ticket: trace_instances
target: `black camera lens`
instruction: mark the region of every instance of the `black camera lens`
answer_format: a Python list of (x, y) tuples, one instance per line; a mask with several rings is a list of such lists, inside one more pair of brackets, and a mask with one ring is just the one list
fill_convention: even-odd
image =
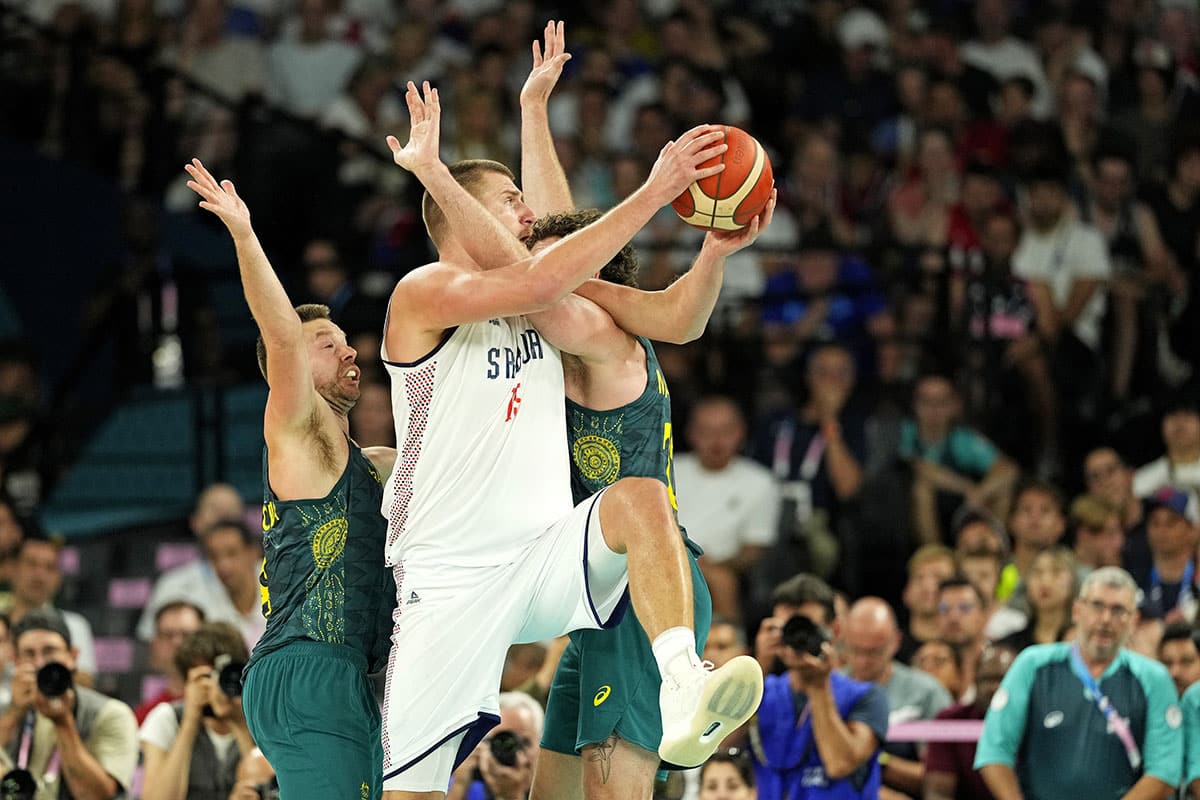
[(217, 684), (222, 693), (231, 698), (240, 697), (242, 693), (242, 674), (245, 667), (245, 663), (225, 655), (217, 657), (215, 665)]
[(783, 644), (799, 653), (805, 653), (815, 656), (821, 656), (823, 652), (822, 647), (827, 638), (822, 628), (805, 616), (797, 614), (791, 617), (784, 626), (781, 633)]
[(518, 753), (528, 744), (525, 739), (510, 731), (502, 731), (489, 738), (491, 753), (498, 763), (511, 768), (516, 766)]
[(60, 697), (73, 687), (73, 679), (71, 671), (65, 666), (56, 662), (49, 662), (39, 669), (36, 674), (36, 683), (38, 690), (44, 697), (52, 699)]
[(11, 770), (0, 779), (0, 800), (33, 800), (37, 787), (36, 782), (29, 771), (18, 767)]

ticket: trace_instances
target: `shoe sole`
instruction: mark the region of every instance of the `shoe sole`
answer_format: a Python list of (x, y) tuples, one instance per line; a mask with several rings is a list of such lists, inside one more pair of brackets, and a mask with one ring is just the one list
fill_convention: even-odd
[(702, 691), (697, 711), (682, 734), (668, 739), (665, 734), (658, 751), (662, 760), (673, 765), (689, 768), (701, 765), (713, 754), (723, 739), (748, 720), (757, 710), (763, 696), (763, 678), (761, 668), (756, 660), (748, 656), (738, 656), (716, 671)]

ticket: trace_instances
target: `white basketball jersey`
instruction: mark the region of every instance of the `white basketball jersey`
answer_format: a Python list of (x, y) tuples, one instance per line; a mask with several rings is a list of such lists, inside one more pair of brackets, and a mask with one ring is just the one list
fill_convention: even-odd
[(430, 355), (410, 365), (384, 361), (392, 383), (392, 405), (396, 428), (397, 460), (385, 489), (381, 513), (388, 518), (386, 561), (392, 567), (409, 558), (456, 566), (485, 566), (514, 562), (533, 540), (572, 509), (561, 355), (521, 316), (460, 325)]

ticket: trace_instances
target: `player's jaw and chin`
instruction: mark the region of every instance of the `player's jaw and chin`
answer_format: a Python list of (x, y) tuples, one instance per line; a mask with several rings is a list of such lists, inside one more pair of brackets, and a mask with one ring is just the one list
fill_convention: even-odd
[[(318, 382), (314, 381), (316, 391), (336, 412), (344, 414), (349, 412), (359, 399), (361, 392), (357, 366), (353, 364), (349, 366), (339, 363), (337, 372), (333, 378)], [(354, 373), (353, 378), (347, 374), (352, 368)]]

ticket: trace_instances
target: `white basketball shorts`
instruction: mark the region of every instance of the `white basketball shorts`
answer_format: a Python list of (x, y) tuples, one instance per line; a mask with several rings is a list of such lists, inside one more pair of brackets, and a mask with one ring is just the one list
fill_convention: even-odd
[[(534, 541), (517, 562), (485, 567), (455, 567), (406, 559), (396, 566), (397, 608), (387, 671), (383, 715), (384, 791), (446, 791), (451, 773), (499, 720), (498, 691), (506, 653), (511, 644), (545, 640), (577, 629), (609, 627), (619, 621), (628, 585), (625, 556), (609, 550), (604, 540), (599, 517), (600, 492), (583, 502)], [(453, 748), (453, 757), (442, 751)]]

